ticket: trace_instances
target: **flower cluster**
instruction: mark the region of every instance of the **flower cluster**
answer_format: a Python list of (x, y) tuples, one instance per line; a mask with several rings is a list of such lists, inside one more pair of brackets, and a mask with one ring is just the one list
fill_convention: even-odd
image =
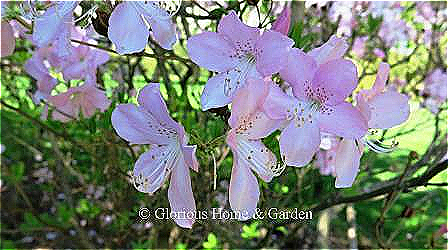
[[(389, 149), (368, 138), (370, 129), (387, 129), (405, 122), (409, 115), (408, 97), (386, 86), (390, 69), (388, 63), (380, 63), (376, 80), (370, 89), (362, 89), (358, 84), (358, 70), (354, 63), (344, 57), (350, 45), (343, 38), (333, 35), (322, 45), (309, 51), (294, 47), (295, 41), (288, 37), (292, 10), (285, 8), (269, 30), (245, 25), (233, 10), (221, 18), (216, 32), (203, 32), (190, 37), (187, 42), (188, 55), (194, 63), (215, 73), (207, 82), (201, 96), (201, 103), (203, 111), (230, 105), (231, 113), (226, 141), (233, 154), (233, 165), (228, 194), (231, 208), (243, 215), (238, 219), (247, 220), (255, 213), (260, 194), (257, 176), (267, 182), (280, 175), (286, 166), (302, 167), (314, 162), (323, 174), (336, 176), (335, 187), (340, 188), (351, 187), (358, 173), (364, 145), (378, 152), (385, 152)], [(95, 47), (96, 41), (85, 31), (74, 26), (73, 13), (79, 2), (56, 2), (42, 14), (35, 18), (31, 40), (36, 47), (33, 56), (26, 62), (25, 69), (36, 81), (37, 89), (32, 98), (36, 104), (44, 101), (44, 117), (52, 106), (52, 119), (67, 122), (81, 117), (92, 117), (97, 110), (104, 112), (112, 103), (97, 84), (97, 69), (109, 61), (109, 54)], [(112, 125), (118, 135), (133, 145), (149, 145), (149, 149), (139, 157), (134, 166), (132, 182), (138, 191), (151, 194), (160, 189), (169, 177), (168, 198), (172, 212), (196, 213), (196, 207), (190, 177), (190, 168), (197, 172), (199, 168), (195, 145), (188, 145), (188, 137), (182, 125), (171, 118), (157, 83), (148, 83), (138, 94), (138, 105), (130, 103), (117, 105), (112, 113)], [(150, 38), (161, 47), (155, 49), (171, 49), (177, 40), (176, 29), (169, 13), (153, 2), (124, 1), (115, 6), (108, 20), (107, 35), (117, 54), (124, 55), (144, 51)], [(343, 4), (334, 3), (329, 14), (334, 19), (341, 19), (337, 33), (351, 35), (356, 24), (354, 12), (368, 8), (375, 14), (375, 4), (366, 7), (364, 3)], [(405, 23), (400, 22), (394, 11), (386, 15), (379, 32), (385, 43), (394, 44), (414, 33), (409, 29), (403, 34), (390, 31), (404, 30)], [(447, 74), (436, 70), (427, 80), (428, 84), (424, 91), (434, 96), (447, 85), (439, 85)], [(2, 56), (10, 54), (13, 49), (14, 33), (10, 25), (2, 22)], [(279, 130), (280, 160), (261, 140)], [(368, 37), (361, 37), (353, 42), (353, 53), (362, 58)], [(194, 218), (175, 218), (175, 222), (181, 227), (192, 228)], [(62, 93), (57, 87), (62, 82), (84, 82), (77, 86), (68, 85)], [(432, 19), (434, 15), (422, 7), (421, 18)], [(439, 102), (447, 99), (445, 95), (437, 98)]]
[[(246, 219), (253, 215), (259, 196), (257, 181), (251, 170), (257, 173), (263, 180), (268, 182), (281, 172), (275, 156), (260, 140), (276, 130), (281, 130), (279, 141), (281, 158), (286, 165), (299, 167), (307, 165), (318, 151), (320, 157), (324, 152), (319, 151), (322, 136), (332, 138), (332, 166), (334, 170), (327, 171), (336, 175), (336, 187), (350, 187), (353, 183), (359, 168), (359, 161), (363, 150), (362, 143), (369, 128), (388, 128), (404, 122), (410, 113), (407, 96), (391, 91), (384, 91), (388, 73), (387, 64), (381, 64), (377, 80), (371, 90), (361, 90), (357, 96), (357, 107), (346, 101), (358, 85), (357, 69), (351, 61), (343, 58), (349, 45), (342, 39), (334, 36), (325, 44), (307, 53), (297, 48), (292, 48), (292, 42), (284, 35), (273, 30), (267, 30), (260, 36), (260, 30), (244, 25), (232, 11), (221, 19), (217, 33), (207, 32), (194, 36), (188, 40), (189, 55), (197, 64), (219, 73), (208, 81), (203, 92), (201, 101), (203, 110), (232, 104), (229, 122), (231, 129), (227, 137), (227, 142), (232, 149), (234, 161), (229, 190), (229, 199), (232, 209), (236, 211), (246, 210), (249, 216), (239, 219)], [(328, 159), (319, 159), (324, 168), (328, 168)], [(274, 28), (279, 29), (279, 25), (275, 24)]]

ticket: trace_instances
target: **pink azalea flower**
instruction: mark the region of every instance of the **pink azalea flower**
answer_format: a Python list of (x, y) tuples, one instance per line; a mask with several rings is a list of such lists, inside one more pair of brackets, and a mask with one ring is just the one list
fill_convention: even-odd
[(277, 129), (279, 125), (279, 121), (269, 119), (261, 110), (263, 103), (268, 91), (268, 86), (272, 82), (249, 78), (247, 85), (240, 90), (236, 95), (232, 107), (232, 112), (228, 122), (232, 128), (227, 137), (227, 143), (231, 147), (233, 154), (233, 167), (229, 190), (229, 200), (231, 208), (240, 215), (239, 220), (245, 220), (250, 219), (255, 212), (260, 194), (257, 179), (252, 171), (256, 172), (264, 181), (269, 182), (277, 174), (273, 171), (277, 166), (277, 161), (275, 155), (261, 142), (261, 138), (265, 137)]
[(15, 47), (15, 41), (14, 32), (12, 26), (7, 22), (2, 20), (1, 25), (1, 57), (5, 57), (13, 54)]
[(34, 23), (33, 34), (33, 40), (37, 47), (46, 47), (52, 44), (55, 48), (58, 56), (62, 57), (70, 54), (71, 45), (70, 41), (71, 25), (73, 25), (73, 11), (78, 4), (78, 1), (62, 1), (56, 3), (47, 9), (43, 15), (36, 18)]
[(272, 30), (282, 33), (280, 34), (282, 34), (287, 36), (290, 28), (291, 16), (291, 11), (289, 7), (287, 6), (285, 6), (285, 7), (282, 11), (277, 19), (272, 25), (271, 31)]
[(367, 90), (361, 90), (357, 96), (357, 106), (367, 119), (369, 128), (387, 129), (398, 125), (406, 121), (409, 115), (409, 110), (408, 97), (395, 91), (385, 89), (385, 84), (388, 78), (390, 67), (387, 63), (380, 63), (376, 79), (371, 89)]
[[(118, 135), (132, 144), (150, 144), (151, 146), (149, 151), (141, 155), (135, 164), (133, 175), (133, 179), (134, 185), (138, 191), (151, 194), (159, 189), (171, 173), (171, 179), (168, 191), (168, 196), (172, 212), (180, 212), (195, 213), (196, 209), (190, 181), (189, 167), (198, 172), (198, 163), (195, 156), (196, 146), (187, 145), (187, 139), (184, 129), (180, 124), (175, 122), (169, 115), (166, 105), (160, 94), (159, 84), (154, 83), (146, 86), (141, 90), (138, 98), (139, 106), (132, 104), (121, 104), (116, 107), (112, 114), (112, 124)], [(175, 221), (180, 227), (191, 228), (195, 220), (194, 217), (190, 218), (174, 218)]]
[[(398, 125), (406, 121), (410, 113), (410, 109), (407, 96), (392, 90), (385, 90), (385, 84), (389, 74), (390, 66), (386, 63), (380, 63), (376, 79), (372, 88), (368, 90), (361, 90), (356, 97), (357, 101), (357, 106), (368, 122), (368, 127), (375, 129), (387, 129)], [(335, 186), (338, 188), (351, 187), (359, 170), (359, 165), (363, 150), (363, 140), (348, 138), (343, 138), (338, 148), (335, 161), (336, 171), (336, 181)]]
[(57, 84), (57, 80), (51, 76), (47, 67), (44, 61), (48, 56), (50, 52), (51, 48), (41, 48), (34, 52), (33, 56), (25, 63), (25, 68), (26, 72), (32, 76), (37, 82), (37, 90), (33, 96), (33, 100), (35, 104), (39, 104), (42, 99), (46, 99), (50, 96), (51, 92), (56, 85)]
[(367, 35), (362, 37), (356, 37), (353, 44), (352, 51), (358, 58), (360, 58), (364, 56), (366, 48), (366, 43), (368, 39)]
[(110, 106), (111, 101), (107, 99), (105, 92), (97, 88), (96, 83), (96, 78), (89, 76), (81, 86), (69, 88), (66, 92), (53, 96), (48, 97), (49, 102), (54, 105), (55, 109), (52, 114), (53, 119), (63, 122), (67, 122), (78, 117), (81, 111), (84, 118), (92, 117), (98, 108), (102, 113)]
[(377, 57), (382, 59), (385, 58), (386, 55), (385, 55), (384, 51), (378, 48), (376, 48), (373, 50), (373, 54)]
[(357, 26), (356, 15), (359, 15), (358, 6), (360, 6), (363, 4), (361, 2), (347, 1), (334, 1), (331, 6), (328, 14), (331, 21), (335, 22), (339, 22), (337, 33), (339, 35), (351, 36), (352, 30)]
[(308, 55), (312, 56), (317, 63), (318, 64), (322, 64), (327, 62), (331, 60), (338, 59), (342, 58), (348, 49), (349, 46), (345, 39), (340, 38), (334, 35), (332, 35), (328, 41), (321, 46), (313, 49), (309, 52), (308, 51)]
[(345, 98), (357, 87), (357, 73), (355, 65), (350, 60), (339, 59), (331, 60), (320, 65), (310, 56), (298, 49), (292, 49), (288, 57), (287, 66), (280, 71), (280, 76), (292, 86), (293, 96), (288, 96), (278, 86), (272, 85), (264, 106), (265, 111), (271, 119), (279, 119), (288, 123), (280, 136), (280, 149), (282, 158), (287, 165), (302, 166), (308, 163), (319, 147), (321, 131), (348, 138), (359, 138), (367, 132), (367, 123), (361, 113), (349, 103), (345, 102)]
[(442, 71), (442, 69), (438, 68), (437, 68), (426, 77), (425, 82), (425, 86), (424, 93), (425, 93), (432, 97), (436, 99), (441, 103), (443, 103), (447, 98), (447, 73)]
[(161, 8), (153, 1), (125, 1), (115, 7), (115, 8), (110, 17), (109, 22), (108, 35), (110, 40), (115, 44), (117, 52), (120, 54), (128, 54), (142, 51), (146, 46), (150, 33), (148, 25), (149, 24), (152, 30), (152, 34), (156, 42), (165, 49), (171, 49), (176, 40), (176, 29), (170, 15), (165, 10)]
[(447, 101), (447, 74), (439, 68), (437, 68), (428, 75), (425, 79), (425, 87), (422, 93), (425, 97), (424, 104), (432, 113), (437, 113), (440, 107), (440, 105)]
[[(87, 46), (83, 45), (79, 45), (78, 47), (74, 47), (69, 57), (65, 58), (67, 63), (63, 70), (63, 75), (65, 80), (80, 79), (84, 78), (88, 75), (95, 76), (98, 66), (104, 64), (109, 60), (109, 56), (107, 52)], [(95, 40), (88, 40), (89, 43), (95, 44)]]
[(269, 30), (260, 35), (260, 29), (247, 26), (240, 21), (233, 10), (228, 15), (224, 16), (219, 23), (217, 33), (213, 32), (204, 32), (192, 37), (188, 41), (187, 46), (190, 57), (195, 63), (212, 71), (221, 72), (208, 80), (201, 97), (202, 110), (224, 106), (230, 103), (237, 90), (245, 84), (248, 77), (270, 76), (273, 73), (277, 72), (285, 65), (287, 53), (294, 43), (291, 39), (275, 31)]

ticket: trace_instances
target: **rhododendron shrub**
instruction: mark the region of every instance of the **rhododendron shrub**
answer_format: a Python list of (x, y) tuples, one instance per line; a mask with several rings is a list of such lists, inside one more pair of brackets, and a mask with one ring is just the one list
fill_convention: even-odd
[(446, 240), (447, 156), (446, 2), (426, 2), (234, 1), (40, 1), (2, 2), (1, 47), (2, 169), (0, 188), (2, 195), (1, 232), (3, 248), (208, 248), (379, 248), (442, 247)]

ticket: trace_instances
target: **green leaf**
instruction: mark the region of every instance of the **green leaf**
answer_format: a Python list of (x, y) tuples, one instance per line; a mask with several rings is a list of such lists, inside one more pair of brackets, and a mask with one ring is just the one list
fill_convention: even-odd
[(207, 239), (207, 241), (203, 242), (203, 247), (206, 249), (214, 249), (218, 247), (218, 240), (216, 236), (213, 233), (209, 233)]
[(24, 175), (25, 167), (23, 162), (18, 162), (12, 166), (10, 180), (14, 183), (19, 183), (22, 179)]
[(19, 227), (21, 230), (26, 231), (32, 229), (39, 228), (43, 226), (39, 220), (31, 213), (29, 212), (25, 212), (24, 217), (24, 223), (22, 223)]
[(257, 238), (260, 236), (260, 232), (257, 228), (259, 223), (257, 222), (253, 222), (250, 226), (244, 225), (242, 228), (243, 232), (241, 233), (241, 237), (243, 238), (250, 239)]

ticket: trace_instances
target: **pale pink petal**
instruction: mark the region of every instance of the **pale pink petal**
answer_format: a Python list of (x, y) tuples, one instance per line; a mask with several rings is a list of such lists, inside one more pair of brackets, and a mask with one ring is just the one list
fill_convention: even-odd
[(257, 41), (256, 46), (257, 56), (256, 63), (257, 71), (261, 73), (262, 76), (269, 76), (274, 73), (279, 72), (282, 68), (286, 66), (288, 53), (289, 49), (294, 45), (294, 41), (286, 36), (280, 33), (275, 31), (267, 30), (262, 34), (261, 38)]
[(306, 82), (311, 82), (315, 74), (317, 69), (317, 65), (314, 59), (306, 54), (301, 50), (296, 48), (289, 51), (286, 65), (280, 72), (280, 77), (292, 86), (293, 92), (296, 97), (301, 99), (306, 97), (305, 94), (305, 86), (310, 85)]
[(110, 106), (111, 102), (107, 97), (105, 92), (95, 87), (94, 87), (87, 93), (86, 94), (88, 98), (91, 103), (95, 108), (96, 109), (98, 109), (103, 112)]
[(385, 85), (389, 75), (390, 68), (389, 64), (382, 62), (379, 65), (379, 66), (375, 81), (373, 86), (372, 89), (374, 92), (375, 93), (380, 93), (385, 89)]
[(65, 16), (54, 40), (52, 43), (53, 51), (56, 57), (65, 57), (69, 56), (73, 47), (72, 46), (70, 41), (71, 31), (73, 25), (73, 18), (71, 14), (70, 14), (66, 16)]
[(98, 49), (93, 49), (91, 50), (92, 58), (92, 64), (96, 67), (105, 63), (110, 59), (108, 58), (110, 58), (108, 53)]
[(85, 77), (86, 71), (89, 66), (85, 62), (79, 61), (78, 62), (74, 62), (68, 65), (63, 70), (63, 72), (64, 80), (66, 80), (81, 79)]
[(370, 108), (370, 113), (371, 115), (368, 124), (369, 128), (375, 128), (386, 129), (400, 124), (406, 121), (409, 117), (410, 109), (408, 102), (409, 98), (405, 95), (396, 92), (391, 90), (387, 90), (387, 91), (373, 97), (368, 103)]
[(344, 138), (340, 143), (337, 150), (335, 160), (336, 179), (335, 184), (335, 188), (344, 188), (351, 187), (356, 177), (359, 170), (360, 159), (362, 155), (360, 149), (356, 144), (355, 140)]
[(190, 58), (197, 64), (212, 71), (222, 72), (235, 68), (238, 62), (237, 58), (232, 55), (235, 53), (232, 43), (223, 35), (212, 32), (203, 32), (188, 39), (187, 43), (187, 47)]
[(238, 160), (238, 164), (241, 164), (241, 167), (249, 167), (258, 174), (260, 178), (267, 182), (270, 182), (274, 176), (273, 170), (277, 164), (277, 160), (274, 154), (259, 140), (253, 140), (249, 139), (245, 136), (240, 134), (235, 134), (231, 132), (227, 137), (227, 141), (235, 155), (239, 157)]
[(367, 98), (363, 96), (363, 91), (365, 90), (361, 90), (356, 97), (356, 107), (361, 113), (367, 122), (368, 120), (369, 122), (371, 115), (371, 113), (369, 103), (367, 102)]
[(166, 135), (159, 132), (164, 129), (154, 117), (142, 108), (139, 108), (133, 104), (120, 104), (113, 110), (111, 119), (113, 127), (119, 136), (133, 144), (156, 144), (161, 145), (166, 144), (169, 140)]
[(56, 85), (57, 84), (57, 80), (49, 75), (46, 75), (41, 78), (37, 80), (36, 84), (37, 86), (37, 90), (33, 97), (33, 101), (37, 104), (41, 102), (39, 100), (48, 98), (50, 96), (51, 92)]
[(26, 61), (25, 66), (24, 64), (25, 71), (35, 79), (37, 80), (46, 77), (49, 73), (48, 69), (44, 65), (42, 56), (43, 52), (42, 49), (37, 49), (39, 50), (35, 51), (32, 57)]
[(269, 92), (267, 96), (263, 105), (263, 109), (266, 114), (269, 118), (278, 120), (279, 119), (283, 120), (287, 118), (289, 111), (293, 110), (297, 105), (298, 101), (293, 97), (289, 96), (281, 90), (281, 89), (278, 85), (270, 84), (269, 88)]
[(199, 164), (195, 154), (196, 154), (197, 145), (187, 145), (187, 146), (183, 146), (182, 148), (185, 159), (186, 164), (192, 169), (197, 172), (198, 172), (199, 168)]
[(139, 15), (143, 15), (145, 19), (149, 24), (152, 30), (152, 35), (157, 43), (164, 49), (171, 49), (177, 39), (176, 34), (176, 28), (169, 13), (164, 9), (158, 6), (157, 2), (153, 1), (133, 1), (132, 3), (137, 10), (138, 8)]
[(201, 97), (201, 103), (203, 111), (213, 108), (221, 107), (229, 104), (237, 91), (237, 90), (245, 85), (247, 77), (258, 77), (254, 65), (242, 66), (248, 70), (244, 72), (237, 68), (231, 70), (226, 72), (220, 73), (209, 79), (206, 84)]
[(140, 192), (148, 193), (152, 194), (160, 188), (165, 181), (170, 172), (169, 170), (173, 167), (168, 164), (168, 160), (170, 164), (174, 164), (173, 159), (171, 158), (167, 158), (167, 156), (171, 156), (173, 152), (176, 148), (170, 145), (161, 145), (159, 146), (155, 145), (151, 146), (150, 150), (142, 154), (138, 159), (135, 164), (133, 172), (133, 183), (136, 189)]
[(68, 88), (67, 91), (54, 96), (50, 96), (49, 99), (49, 100), (53, 105), (58, 106), (62, 106), (66, 104), (66, 103), (70, 101), (71, 96), (75, 93), (79, 91), (79, 88), (77, 87), (70, 87), (72, 88)]
[(96, 108), (88, 98), (89, 97), (88, 95), (84, 95), (82, 98), (81, 103), (81, 108), (82, 114), (84, 118), (89, 118), (93, 116), (95, 114)]
[(79, 115), (80, 107), (79, 103), (73, 102), (70, 98), (72, 93), (76, 92), (76, 88), (70, 88), (64, 93), (60, 94), (56, 96), (51, 96), (47, 99), (53, 106), (54, 104), (54, 109), (52, 113), (52, 117), (54, 120), (58, 120), (62, 122), (66, 122), (71, 121), (74, 117), (75, 119)]
[(177, 162), (172, 171), (171, 176), (170, 185), (168, 191), (168, 197), (170, 205), (171, 212), (177, 212), (177, 214), (182, 214), (181, 211), (187, 216), (173, 219), (178, 226), (185, 228), (191, 228), (195, 221), (196, 209), (195, 202), (192, 190), (189, 169), (185, 164), (182, 158), (177, 161)]
[(15, 41), (14, 32), (11, 25), (7, 22), (2, 20), (1, 25), (1, 57), (9, 56), (9, 55), (13, 54), (15, 47)]
[(244, 44), (248, 44), (254, 46), (260, 35), (260, 32), (258, 28), (252, 27), (246, 25), (241, 21), (232, 9), (229, 14), (223, 17), (220, 21), (218, 27), (218, 33), (225, 35), (232, 40), (233, 44), (240, 43), (242, 47)]
[(331, 36), (329, 40), (321, 46), (310, 51), (310, 52), (307, 53), (314, 58), (318, 64), (322, 64), (327, 62), (331, 60), (340, 59), (344, 55), (347, 50), (349, 46), (345, 40), (346, 39), (339, 38), (334, 35), (332, 36)]
[(368, 100), (374, 96), (379, 94), (382, 93), (385, 88), (385, 85), (389, 75), (390, 68), (389, 64), (382, 62), (379, 65), (378, 71), (376, 77), (374, 84), (371, 89), (365, 90), (361, 90), (357, 95), (361, 96), (367, 100)]
[(126, 1), (116, 6), (109, 19), (108, 36), (111, 41), (115, 44), (117, 52), (120, 54), (128, 54), (142, 51), (146, 46), (148, 40), (149, 34), (149, 30), (142, 18), (136, 10), (132, 2), (126, 2)]
[(296, 121), (292, 120), (289, 124), (281, 133), (279, 142), (280, 146), (280, 150), (283, 160), (287, 165), (299, 167), (303, 166), (310, 162), (313, 156), (319, 148), (320, 142), (320, 136), (319, 127), (315, 121), (311, 123), (307, 121), (299, 127), (296, 125)]
[(323, 92), (326, 98), (325, 103), (331, 105), (335, 105), (343, 102), (347, 96), (349, 96), (356, 87), (358, 83), (357, 80), (357, 70), (355, 65), (351, 61), (343, 59), (336, 59), (325, 63), (320, 65), (312, 81), (312, 87), (316, 93), (320, 87), (321, 94)]
[(289, 7), (287, 6), (285, 6), (285, 7), (282, 11), (279, 16), (273, 24), (271, 30), (273, 30), (282, 33), (282, 34), (287, 36), (289, 31), (291, 19), (291, 11)]
[(324, 113), (319, 116), (319, 125), (321, 129), (325, 132), (336, 135), (341, 137), (352, 138), (359, 138), (365, 135), (368, 129), (367, 122), (361, 112), (354, 107), (349, 103), (344, 102), (338, 105), (331, 107), (334, 112)]
[(152, 31), (152, 35), (154, 39), (162, 48), (171, 50), (173, 46), (174, 45), (177, 39), (176, 34), (176, 27), (175, 25), (170, 18), (163, 18), (146, 16), (147, 19), (151, 27)]
[(174, 129), (179, 130), (179, 124), (174, 121), (170, 116), (166, 105), (160, 93), (160, 83), (150, 83), (140, 90), (137, 100), (138, 100), (139, 104), (155, 118), (160, 122), (164, 124), (163, 126), (167, 125), (169, 127)]
[(71, 22), (72, 18), (72, 12), (77, 5), (77, 1), (63, 1), (59, 2), (47, 9), (43, 15), (36, 18), (34, 23), (33, 30), (33, 40), (38, 47), (44, 47), (60, 36), (66, 22)]
[(275, 120), (268, 117), (264, 112), (260, 111), (252, 115), (249, 121), (253, 124), (246, 130), (244, 134), (250, 139), (254, 140), (257, 139), (265, 138), (278, 129), (279, 129), (282, 124), (282, 120)]
[(248, 166), (244, 165), (238, 158), (239, 156), (234, 154), (234, 160), (230, 182), (229, 191), (229, 201), (231, 209), (239, 215), (239, 220), (247, 220), (251, 218), (254, 214), (256, 209), (260, 194), (258, 183), (257, 179)]
[(250, 115), (254, 113), (261, 108), (268, 92), (270, 81), (264, 81), (263, 79), (251, 78), (247, 80), (247, 84), (238, 91), (233, 99), (232, 104), (232, 111), (231, 115), (229, 119), (229, 124), (232, 128), (238, 126), (240, 120), (244, 119), (248, 120)]

